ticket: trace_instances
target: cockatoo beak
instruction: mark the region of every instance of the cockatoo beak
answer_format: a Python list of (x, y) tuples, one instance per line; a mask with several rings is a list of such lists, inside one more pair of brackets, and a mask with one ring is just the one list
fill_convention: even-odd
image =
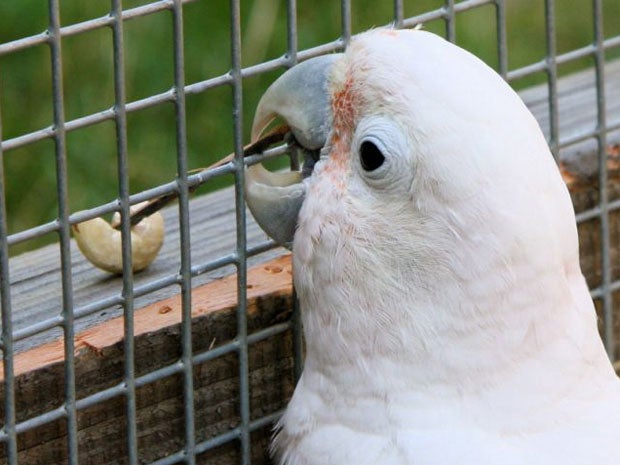
[[(266, 128), (278, 117), (289, 127), (296, 144), (309, 154), (317, 154), (325, 144), (331, 123), (331, 114), (327, 83), (330, 67), (343, 55), (335, 54), (311, 59), (292, 68), (279, 77), (267, 90), (258, 103), (252, 128), (252, 142), (256, 142), (261, 136)], [(303, 177), (311, 173), (311, 166), (316, 159), (306, 156), (306, 163), (310, 162), (310, 166), (301, 171), (295, 171), (275, 173), (269, 171), (259, 164), (247, 168), (245, 180), (246, 201), (259, 226), (280, 245), (291, 247), (296, 227), (298, 214), (304, 198), (305, 192)]]

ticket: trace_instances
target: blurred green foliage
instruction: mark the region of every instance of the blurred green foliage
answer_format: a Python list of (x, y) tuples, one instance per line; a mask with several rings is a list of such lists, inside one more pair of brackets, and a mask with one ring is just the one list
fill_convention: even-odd
[[(50, 51), (46, 44), (0, 57), (0, 109), (3, 141), (52, 125), (53, 120)], [(112, 29), (104, 28), (62, 39), (64, 110), (68, 121), (110, 108), (114, 105)], [(3, 153), (9, 232), (14, 233), (54, 219), (57, 213), (55, 160), (53, 140), (43, 141)], [(127, 100), (133, 101), (166, 91), (173, 86), (173, 48), (172, 15), (169, 10), (124, 22), (124, 56)], [(70, 209), (74, 211), (92, 207), (116, 198), (118, 188), (115, 126), (111, 120), (94, 126), (67, 133), (67, 145)], [(127, 134), (131, 191), (136, 192), (172, 180), (176, 171), (176, 139), (174, 105), (168, 103), (128, 114)], [(199, 0), (184, 6), (185, 81), (189, 84), (224, 74), (231, 68), (229, 1)], [(190, 168), (204, 167), (233, 150), (232, 90), (225, 86), (187, 97), (187, 137)], [(283, 55), (287, 49), (286, 1), (282, 0), (241, 0), (242, 62), (248, 66)], [(506, 0), (509, 68), (514, 69), (543, 59), (546, 51), (543, 0)], [(297, 6), (299, 49), (305, 49), (338, 38), (341, 30), (340, 2), (332, 0), (302, 1)], [(495, 7), (484, 6), (458, 15), (456, 23), (457, 42), (497, 68)], [(45, 31), (48, 21), (47, 0), (4, 1), (0, 5), (0, 44)], [(556, 2), (557, 52), (562, 53), (591, 43), (593, 36), (591, 0), (577, 0), (569, 3)], [(393, 18), (393, 1), (352, 0), (352, 27), (354, 33), (391, 22)], [(111, 2), (102, 0), (62, 0), (61, 5), (61, 25), (66, 26), (108, 14)], [(243, 85), (243, 121), (246, 140), (254, 108), (262, 92), (277, 75), (279, 71), (245, 79)], [(620, 1), (604, 0), (605, 37), (620, 34)], [(443, 0), (404, 0), (406, 17), (441, 7)], [(55, 240), (55, 234), (11, 248), (12, 254)], [(561, 74), (591, 65), (591, 58), (560, 67)], [(425, 24), (426, 29), (445, 35), (445, 22), (441, 20)], [(217, 189), (233, 181), (230, 177), (216, 180), (201, 190)], [(545, 81), (543, 74), (513, 84), (519, 87)], [(124, 0), (123, 7), (127, 9), (150, 3), (146, 0)], [(620, 56), (617, 49), (608, 56)]]

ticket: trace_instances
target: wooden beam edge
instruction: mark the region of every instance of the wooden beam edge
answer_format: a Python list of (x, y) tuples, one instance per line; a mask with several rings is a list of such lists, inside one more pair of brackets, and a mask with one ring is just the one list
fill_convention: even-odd
[[(268, 296), (283, 295), (292, 296), (292, 256), (288, 253), (265, 263), (249, 268), (247, 274), (247, 291), (248, 308), (250, 312), (256, 311), (257, 306), (253, 302)], [(237, 274), (233, 274), (192, 289), (192, 319), (214, 312), (230, 311), (237, 306)], [(178, 294), (134, 311), (134, 337), (161, 330), (181, 323), (182, 307), (181, 296)], [(77, 334), (74, 341), (76, 357), (91, 352), (99, 355), (105, 349), (123, 340), (124, 336), (124, 317), (121, 316), (101, 323)], [(36, 371), (51, 365), (64, 362), (64, 342), (62, 338), (15, 355), (14, 360), (14, 377), (30, 372)], [(0, 381), (4, 379), (3, 363), (0, 362)]]
[[(559, 167), (562, 177), (568, 188), (571, 194), (581, 191), (594, 188), (598, 185), (598, 169), (595, 176), (587, 176), (582, 173), (576, 172), (573, 167), (564, 162), (560, 162)], [(608, 183), (620, 183), (620, 142), (611, 142), (606, 148), (607, 161), (606, 166), (608, 174)]]

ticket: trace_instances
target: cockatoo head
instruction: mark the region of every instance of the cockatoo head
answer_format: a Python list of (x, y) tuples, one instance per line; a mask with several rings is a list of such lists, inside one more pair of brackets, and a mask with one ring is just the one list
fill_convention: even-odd
[[(519, 357), (534, 320), (555, 317), (555, 310), (572, 299), (566, 283), (583, 281), (579, 267), (576, 229), (571, 201), (536, 121), (513, 90), (493, 70), (471, 54), (429, 32), (380, 29), (355, 36), (345, 54), (308, 61), (284, 74), (267, 92), (256, 113), (255, 136), (272, 116), (279, 115), (288, 122), (299, 144), (312, 150), (322, 147), (312, 175), (293, 183), (265, 183), (257, 173), (248, 172), (248, 198), (251, 208), (258, 196), (260, 207), (252, 209), (260, 224), (282, 224), (283, 211), (290, 215), (277, 240), (293, 242), (295, 281), (303, 307), (309, 358), (315, 349), (325, 357), (356, 357), (365, 351), (400, 354), (412, 361), (423, 353), (453, 367), (466, 364), (473, 350), (489, 350), (510, 357)], [(462, 342), (450, 356), (441, 357), (457, 338)]]

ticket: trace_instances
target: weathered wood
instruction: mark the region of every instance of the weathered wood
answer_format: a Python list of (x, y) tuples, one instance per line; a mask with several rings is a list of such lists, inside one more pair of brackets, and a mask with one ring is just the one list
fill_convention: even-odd
[[(557, 109), (559, 138), (561, 144), (577, 136), (593, 132), (597, 127), (597, 97), (595, 73), (593, 69), (587, 69), (559, 79), (557, 85), (558, 105)], [(597, 175), (598, 170), (597, 141), (592, 137), (561, 149), (559, 155), (560, 163), (576, 176), (582, 179), (587, 179)], [(620, 60), (608, 61), (605, 66), (605, 95), (606, 117), (608, 127), (618, 126), (620, 122)], [(548, 88), (545, 84), (521, 91), (520, 95), (539, 123), (546, 137), (550, 141), (550, 116), (548, 98)], [(607, 133), (607, 141), (610, 146), (620, 143), (620, 129)]]
[[(283, 294), (289, 295), (292, 290), (290, 255), (284, 255), (267, 263), (251, 268), (248, 273), (247, 296), (250, 303), (262, 298)], [(204, 315), (231, 309), (237, 305), (236, 275), (231, 275), (196, 288), (192, 292), (192, 317), (197, 318)], [(138, 337), (161, 329), (179, 324), (181, 320), (181, 295), (176, 295), (147, 306), (136, 311), (134, 317), (134, 336)], [(88, 350), (97, 354), (123, 340), (124, 335), (124, 317), (118, 317), (77, 334), (75, 341), (76, 354)], [(16, 376), (64, 360), (64, 345), (61, 339), (37, 347), (25, 353), (17, 354), (14, 359)], [(4, 379), (4, 374), (0, 369), (0, 381)], [(257, 308), (250, 306), (250, 313)]]
[[(9, 259), (14, 332), (24, 329), (35, 321), (41, 321), (57, 316), (62, 308), (61, 293), (60, 255), (58, 245), (54, 244)], [(234, 219), (234, 192), (230, 188), (193, 199), (190, 203), (191, 250), (193, 266), (199, 266), (234, 252), (236, 245), (236, 227)], [(71, 254), (74, 307), (78, 309), (97, 301), (122, 295), (122, 280), (99, 269), (87, 262), (73, 242)], [(137, 287), (177, 273), (180, 268), (180, 252), (178, 206), (172, 206), (162, 211), (165, 220), (166, 240), (156, 260), (144, 271), (135, 275), (133, 284)], [(77, 332), (122, 314), (122, 308), (117, 304), (75, 320)], [(15, 349), (19, 352), (61, 337), (61, 331), (57, 328), (17, 342)], [(178, 293), (178, 286), (169, 286), (135, 298), (135, 307), (140, 308)], [(247, 215), (247, 241), (250, 248), (266, 241), (267, 237), (254, 221), (248, 210)], [(232, 265), (193, 277), (191, 286), (196, 287), (235, 272)], [(259, 263), (284, 253), (282, 249), (276, 249), (248, 259), (249, 266)]]
[[(181, 374), (175, 374), (137, 388), (137, 417), (139, 454), (142, 461), (149, 462), (182, 449), (184, 438), (183, 382)], [(238, 402), (239, 390), (237, 353), (233, 352), (197, 366), (193, 369), (195, 394), (194, 415), (198, 442), (220, 434), (238, 425)], [(59, 407), (63, 401), (63, 342), (55, 341), (16, 356), (16, 404), (19, 422)], [(116, 318), (78, 334), (76, 338), (76, 391), (79, 399), (123, 383), (123, 318)], [(289, 330), (249, 346), (251, 412), (254, 419), (276, 412), (283, 408), (293, 389), (291, 334)], [(181, 355), (180, 331), (181, 313), (180, 296), (175, 296), (138, 310), (135, 315), (135, 345), (136, 377), (178, 362)], [(225, 344), (235, 337), (237, 330), (236, 323), (237, 285), (236, 274), (195, 289), (193, 293), (192, 320), (193, 352), (198, 353)], [(78, 411), (80, 464), (97, 465), (125, 462), (125, 401), (122, 395)], [(292, 283), (290, 256), (286, 255), (249, 270), (247, 284), (248, 306), (248, 331), (252, 333), (288, 319), (291, 306)], [(19, 435), (20, 463), (48, 465), (66, 463), (66, 423), (61, 419), (27, 431)], [(266, 463), (266, 447), (270, 434), (269, 426), (253, 434), (257, 441), (254, 448), (256, 463)], [(217, 449), (200, 458), (200, 463), (225, 463)], [(237, 449), (234, 443), (222, 448), (225, 456), (236, 455)], [(5, 414), (0, 406), (0, 419)]]

